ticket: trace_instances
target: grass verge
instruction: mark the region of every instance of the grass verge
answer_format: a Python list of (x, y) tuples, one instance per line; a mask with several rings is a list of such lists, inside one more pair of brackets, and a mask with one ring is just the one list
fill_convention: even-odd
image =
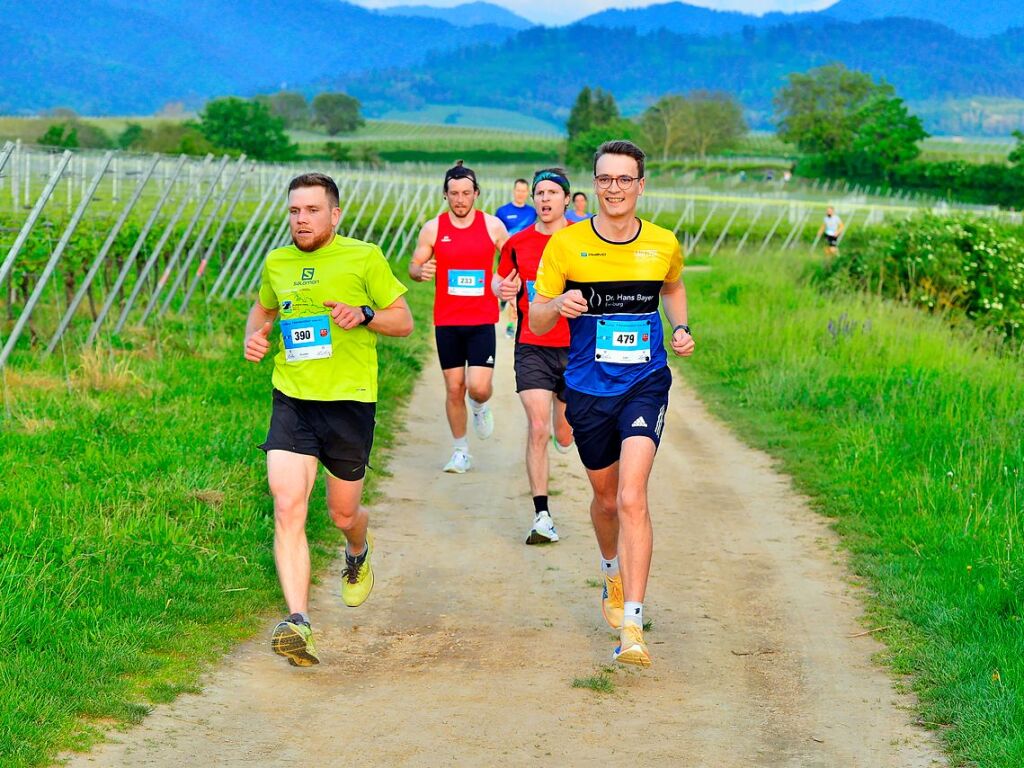
[(951, 332), (941, 319), (870, 297), (820, 294), (806, 283), (804, 266), (789, 256), (726, 258), (716, 261), (714, 271), (687, 276), (692, 323), (699, 346), (695, 357), (679, 366), (715, 412), (729, 421), (747, 441), (773, 454), (822, 513), (834, 518), (856, 571), (870, 587), (869, 619), (888, 648), (888, 661), (920, 698), (920, 722), (941, 729), (947, 748), (957, 763), (1002, 768), (1024, 766), (1024, 528), (1024, 368), (1021, 357), (999, 352), (979, 334)]
[[(0, 765), (9, 768), (48, 765), (61, 750), (89, 748), (108, 727), (138, 722), (153, 705), (197, 689), (199, 674), (232, 644), (264, 628), (266, 614), (282, 608), (272, 557), (272, 504), (266, 488), (263, 454), (257, 449), (268, 424), (271, 362), (254, 367), (242, 360), (239, 341), (247, 307), (237, 304), (218, 306), (209, 319), (189, 325), (171, 323), (137, 338), (129, 336), (63, 364), (55, 357), (42, 369), (0, 372), (0, 465), (5, 470), (0, 492), (0, 623), (5, 633), (5, 651), (0, 657)], [(374, 465), (382, 471), (368, 473), (368, 493), (374, 495), (405, 403), (422, 365), (428, 331), (429, 291), (413, 290), (409, 298), (419, 322), (412, 340), (380, 339), (380, 397)], [(321, 486), (313, 494), (308, 527), (315, 567), (322, 568), (336, 552), (341, 538), (327, 518)]]

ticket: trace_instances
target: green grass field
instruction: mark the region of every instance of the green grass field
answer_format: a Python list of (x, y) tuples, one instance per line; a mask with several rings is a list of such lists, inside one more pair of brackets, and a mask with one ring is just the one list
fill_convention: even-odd
[[(29, 372), (0, 370), (0, 462), (6, 476), (0, 494), (5, 523), (0, 531), (0, 622), (8, 641), (0, 664), (0, 764), (7, 768), (47, 765), (62, 750), (88, 747), (109, 727), (138, 721), (151, 706), (196, 688), (199, 673), (237, 641), (262, 631), (283, 610), (272, 559), (272, 504), (266, 489), (263, 455), (258, 449), (269, 419), (270, 361), (255, 367), (242, 360), (240, 339), (247, 306), (236, 303), (215, 305), (208, 316), (195, 312), (191, 323), (167, 323), (149, 331), (130, 333), (94, 351), (55, 358)], [(371, 498), (387, 465), (386, 456), (425, 351), (429, 290), (410, 293), (418, 323), (413, 339), (381, 341), (381, 387), (374, 465), (382, 470), (368, 475)], [(311, 507), (309, 531), (316, 566), (321, 567), (335, 554), (341, 540), (326, 515), (322, 486), (316, 487)]]
[(687, 283), (698, 353), (682, 368), (714, 410), (751, 443), (772, 453), (822, 513), (832, 518), (869, 593), (868, 623), (888, 648), (886, 659), (901, 681), (920, 696), (920, 722), (939, 731), (958, 765), (1017, 768), (1024, 763), (1024, 524), (1024, 372), (1022, 356), (979, 335), (949, 329), (943, 320), (869, 297), (823, 294), (805, 282), (807, 256), (718, 258), (711, 272), (690, 274)]

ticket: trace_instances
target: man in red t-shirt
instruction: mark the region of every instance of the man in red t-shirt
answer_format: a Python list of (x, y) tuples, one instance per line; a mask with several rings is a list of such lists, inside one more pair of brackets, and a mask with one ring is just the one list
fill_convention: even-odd
[(474, 208), (480, 192), (475, 173), (460, 162), (446, 172), (443, 189), (449, 210), (424, 224), (409, 266), (410, 277), (419, 281), (436, 280), (434, 308), (435, 340), (446, 387), (446, 414), (454, 441), (454, 452), (443, 471), (462, 474), (472, 467), (467, 438), (467, 391), (475, 432), (480, 439), (488, 439), (494, 430), (494, 417), (487, 403), (491, 396), (496, 347), (494, 326), (499, 318), (498, 302), (491, 285), (496, 249), (500, 249), (509, 236), (501, 220)]
[(534, 176), (532, 187), (534, 205), (537, 212), (537, 222), (509, 238), (502, 249), (497, 273), (492, 280), (494, 289), (503, 300), (516, 301), (519, 320), (515, 347), (516, 386), (527, 415), (529, 431), (526, 454), (527, 474), (535, 509), (534, 519), (526, 544), (538, 544), (559, 541), (548, 505), (548, 464), (547, 447), (549, 439), (560, 453), (568, 453), (573, 442), (572, 431), (565, 418), (564, 375), (568, 359), (569, 330), (567, 321), (562, 317), (552, 330), (541, 336), (531, 333), (528, 322), (529, 305), (534, 295), (533, 286), (543, 251), (552, 234), (569, 225), (565, 215), (569, 199), (570, 185), (563, 169), (553, 168), (539, 171)]

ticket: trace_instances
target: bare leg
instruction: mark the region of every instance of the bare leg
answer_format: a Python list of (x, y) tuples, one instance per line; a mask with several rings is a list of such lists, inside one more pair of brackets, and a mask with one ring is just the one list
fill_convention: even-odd
[(274, 554), (279, 578), (289, 613), (308, 612), (308, 599), (310, 575), (310, 560), (305, 528), (309, 496), (315, 481), (318, 463), (315, 457), (279, 450), (272, 450), (267, 452), (268, 479), (271, 493), (274, 499), (275, 521)]
[(482, 366), (468, 366), (467, 388), (469, 396), (478, 403), (485, 403), (492, 397), (493, 391), (493, 368)]
[(657, 447), (649, 437), (633, 436), (623, 441), (620, 457), (617, 502), (620, 529), (619, 560), (623, 581), (624, 596), (626, 601), (643, 602), (652, 559), (653, 533), (647, 499), (647, 486)]
[(447, 418), (453, 438), (457, 439), (464, 438), (467, 433), (467, 407), (465, 399), (466, 393), (466, 376), (464, 367), (444, 369), (443, 374), (446, 387), (446, 401), (445, 405)]
[(618, 550), (620, 527), (617, 505), (617, 497), (619, 481), (619, 462), (600, 470), (587, 470), (594, 494), (590, 509), (591, 517), (600, 552), (605, 559), (610, 560), (616, 557)]
[(552, 392), (541, 389), (529, 389), (519, 393), (526, 413), (528, 424), (528, 438), (526, 448), (526, 468), (532, 496), (547, 495), (549, 471), (547, 448), (551, 426), (551, 408)]
[(565, 413), (567, 405), (556, 397), (553, 397), (553, 413), (552, 417), (553, 431), (558, 444), (564, 448), (571, 445), (573, 440), (573, 431), (566, 419)]
[(349, 554), (357, 556), (365, 551), (368, 522), (368, 512), (360, 504), (363, 485), (363, 479), (356, 481), (346, 481), (327, 474), (327, 498), (328, 510), (335, 525), (345, 534), (347, 542), (346, 549)]

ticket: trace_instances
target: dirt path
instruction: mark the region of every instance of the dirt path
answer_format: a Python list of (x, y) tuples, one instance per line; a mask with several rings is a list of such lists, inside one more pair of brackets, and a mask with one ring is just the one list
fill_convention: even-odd
[(451, 445), (443, 417), (441, 375), (431, 363), (411, 402), (406, 440), (393, 459), (386, 500), (374, 509), (376, 589), (360, 609), (345, 609), (336, 597), (337, 568), (314, 593), (312, 611), (323, 663), (310, 671), (294, 669), (270, 653), (266, 636), (240, 646), (208, 680), (204, 693), (158, 709), (142, 725), (88, 756), (73, 757), (70, 766), (414, 766), (591, 766), (621, 763), (657, 766), (876, 768), (946, 765), (926, 733), (917, 728), (886, 674), (869, 660), (880, 647), (856, 621), (860, 608), (844, 578), (833, 535), (762, 455), (743, 446), (712, 419), (676, 377), (664, 443), (651, 482), (656, 548), (646, 611), (654, 666), (649, 671), (614, 670), (611, 695), (571, 687), (573, 678), (593, 675), (608, 663), (614, 640), (600, 616), (596, 551), (589, 525), (587, 485), (576, 455), (553, 459), (554, 513), (563, 541), (549, 548), (522, 545), (532, 512), (521, 461), (526, 428), (511, 377), (511, 343), (499, 338), (495, 437), (471, 444), (476, 468), (464, 477), (441, 473)]

